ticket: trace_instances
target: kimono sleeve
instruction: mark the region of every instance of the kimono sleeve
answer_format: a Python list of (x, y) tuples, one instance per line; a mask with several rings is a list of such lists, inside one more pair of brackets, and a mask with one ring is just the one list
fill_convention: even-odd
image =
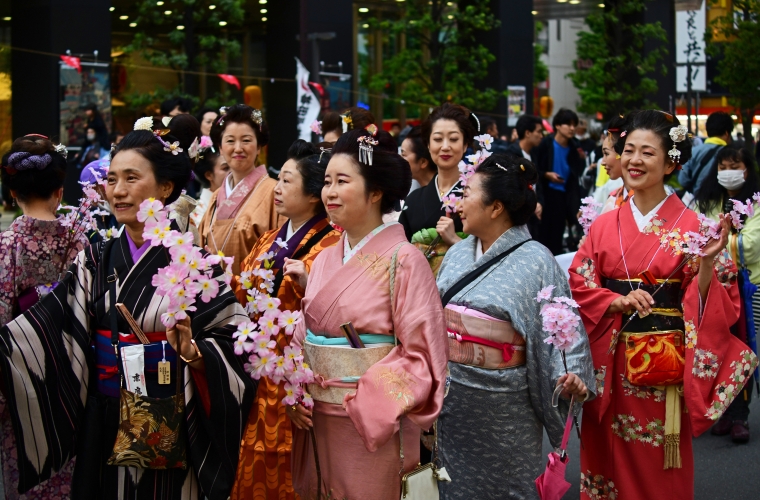
[(89, 310), (94, 268), (92, 256), (98, 254), (99, 244), (80, 253), (59, 285), (30, 309), (0, 329), (0, 370), (3, 374), (5, 394), (17, 444), (19, 479), (19, 491), (26, 491), (49, 478), (72, 458), (76, 452), (78, 428), (82, 418), (88, 393), (90, 362)]
[(725, 252), (716, 259), (716, 266), (706, 300), (700, 311), (701, 302), (697, 279), (691, 280), (686, 289), (683, 302), (686, 339), (686, 348), (684, 382), (684, 397), (694, 436), (700, 435), (717, 421), (749, 380), (758, 362), (757, 358), (746, 345), (730, 333), (729, 328), (739, 319), (740, 301), (735, 268)]
[(584, 243), (577, 252), (569, 271), (570, 278), (569, 280), (573, 298), (581, 306), (579, 310), (589, 337), (592, 343), (611, 328), (616, 319), (621, 319), (622, 315), (608, 315), (607, 311), (610, 305), (619, 295), (603, 287), (599, 269), (600, 264), (599, 251), (603, 230), (602, 224), (609, 221), (609, 216), (594, 222)]
[(429, 429), (442, 409), (448, 354), (448, 343), (442, 305), (433, 276), (424, 255), (411, 245), (404, 245), (400, 251), (395, 284), (395, 303), (394, 328), (400, 344), (381, 361), (372, 366), (359, 380), (356, 397), (347, 404), (347, 412), (370, 453), (382, 446), (398, 431), (400, 418), (405, 415), (420, 428)]

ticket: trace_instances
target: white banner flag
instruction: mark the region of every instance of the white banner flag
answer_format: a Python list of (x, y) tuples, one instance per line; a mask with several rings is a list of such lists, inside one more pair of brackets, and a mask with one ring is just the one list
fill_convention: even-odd
[(320, 109), (320, 104), (309, 85), (309, 72), (298, 58), (295, 58), (297, 65), (297, 111), (299, 138), (310, 142), (312, 137), (311, 125), (318, 117)]

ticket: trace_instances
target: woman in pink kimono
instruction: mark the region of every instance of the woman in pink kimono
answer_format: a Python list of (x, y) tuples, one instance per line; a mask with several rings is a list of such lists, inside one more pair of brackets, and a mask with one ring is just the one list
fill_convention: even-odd
[[(426, 258), (406, 241), (403, 226), (394, 222), (383, 224), (382, 218), (410, 189), (411, 173), (407, 162), (396, 153), (396, 147), (390, 135), (380, 131), (374, 138), (367, 130), (356, 130), (342, 136), (336, 144), (326, 172), (322, 198), (332, 222), (346, 229), (338, 244), (323, 251), (314, 262), (303, 301), (304, 320), (295, 332), (293, 343), (301, 347), (306, 341), (330, 344), (343, 337), (340, 326), (350, 321), (358, 333), (365, 339), (384, 336), (387, 343), (394, 344), (394, 334), (398, 343), (387, 356), (370, 367), (357, 381), (344, 397), (342, 405), (321, 401), (316, 390), (313, 412), (301, 406), (288, 407), (287, 411), (295, 427), (293, 437), (293, 485), (303, 498), (316, 497), (317, 476), (311, 438), (307, 429), (314, 430), (324, 492), (338, 499), (385, 500), (399, 496), (401, 475), (414, 469), (419, 460), (420, 431), (431, 427), (442, 407), (448, 351), (448, 343), (440, 298)], [(394, 292), (390, 297), (390, 275), (395, 269)], [(399, 429), (403, 429), (403, 466), (401, 458)]]

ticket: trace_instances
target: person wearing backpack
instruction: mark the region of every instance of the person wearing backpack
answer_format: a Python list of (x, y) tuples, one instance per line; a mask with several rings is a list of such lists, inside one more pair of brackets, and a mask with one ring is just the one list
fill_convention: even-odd
[(708, 137), (703, 144), (694, 148), (692, 158), (684, 164), (678, 175), (678, 180), (685, 192), (696, 193), (709, 173), (718, 151), (730, 143), (734, 124), (732, 117), (725, 112), (719, 111), (709, 115), (706, 122), (706, 129)]

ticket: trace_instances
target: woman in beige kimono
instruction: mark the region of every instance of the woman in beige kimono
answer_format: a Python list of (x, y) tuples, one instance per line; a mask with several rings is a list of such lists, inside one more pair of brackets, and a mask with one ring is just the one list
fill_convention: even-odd
[(268, 143), (268, 130), (260, 111), (240, 103), (228, 108), (222, 108), (223, 112), (212, 132), (212, 138), (221, 151), (230, 169), (230, 173), (222, 185), (212, 196), (199, 228), (202, 242), (212, 253), (222, 252), (227, 256), (234, 256), (233, 272), (239, 275), (241, 262), (249, 253), (262, 234), (287, 222), (275, 212), (273, 191), (276, 181), (267, 175), (266, 166), (256, 164), (261, 148)]

